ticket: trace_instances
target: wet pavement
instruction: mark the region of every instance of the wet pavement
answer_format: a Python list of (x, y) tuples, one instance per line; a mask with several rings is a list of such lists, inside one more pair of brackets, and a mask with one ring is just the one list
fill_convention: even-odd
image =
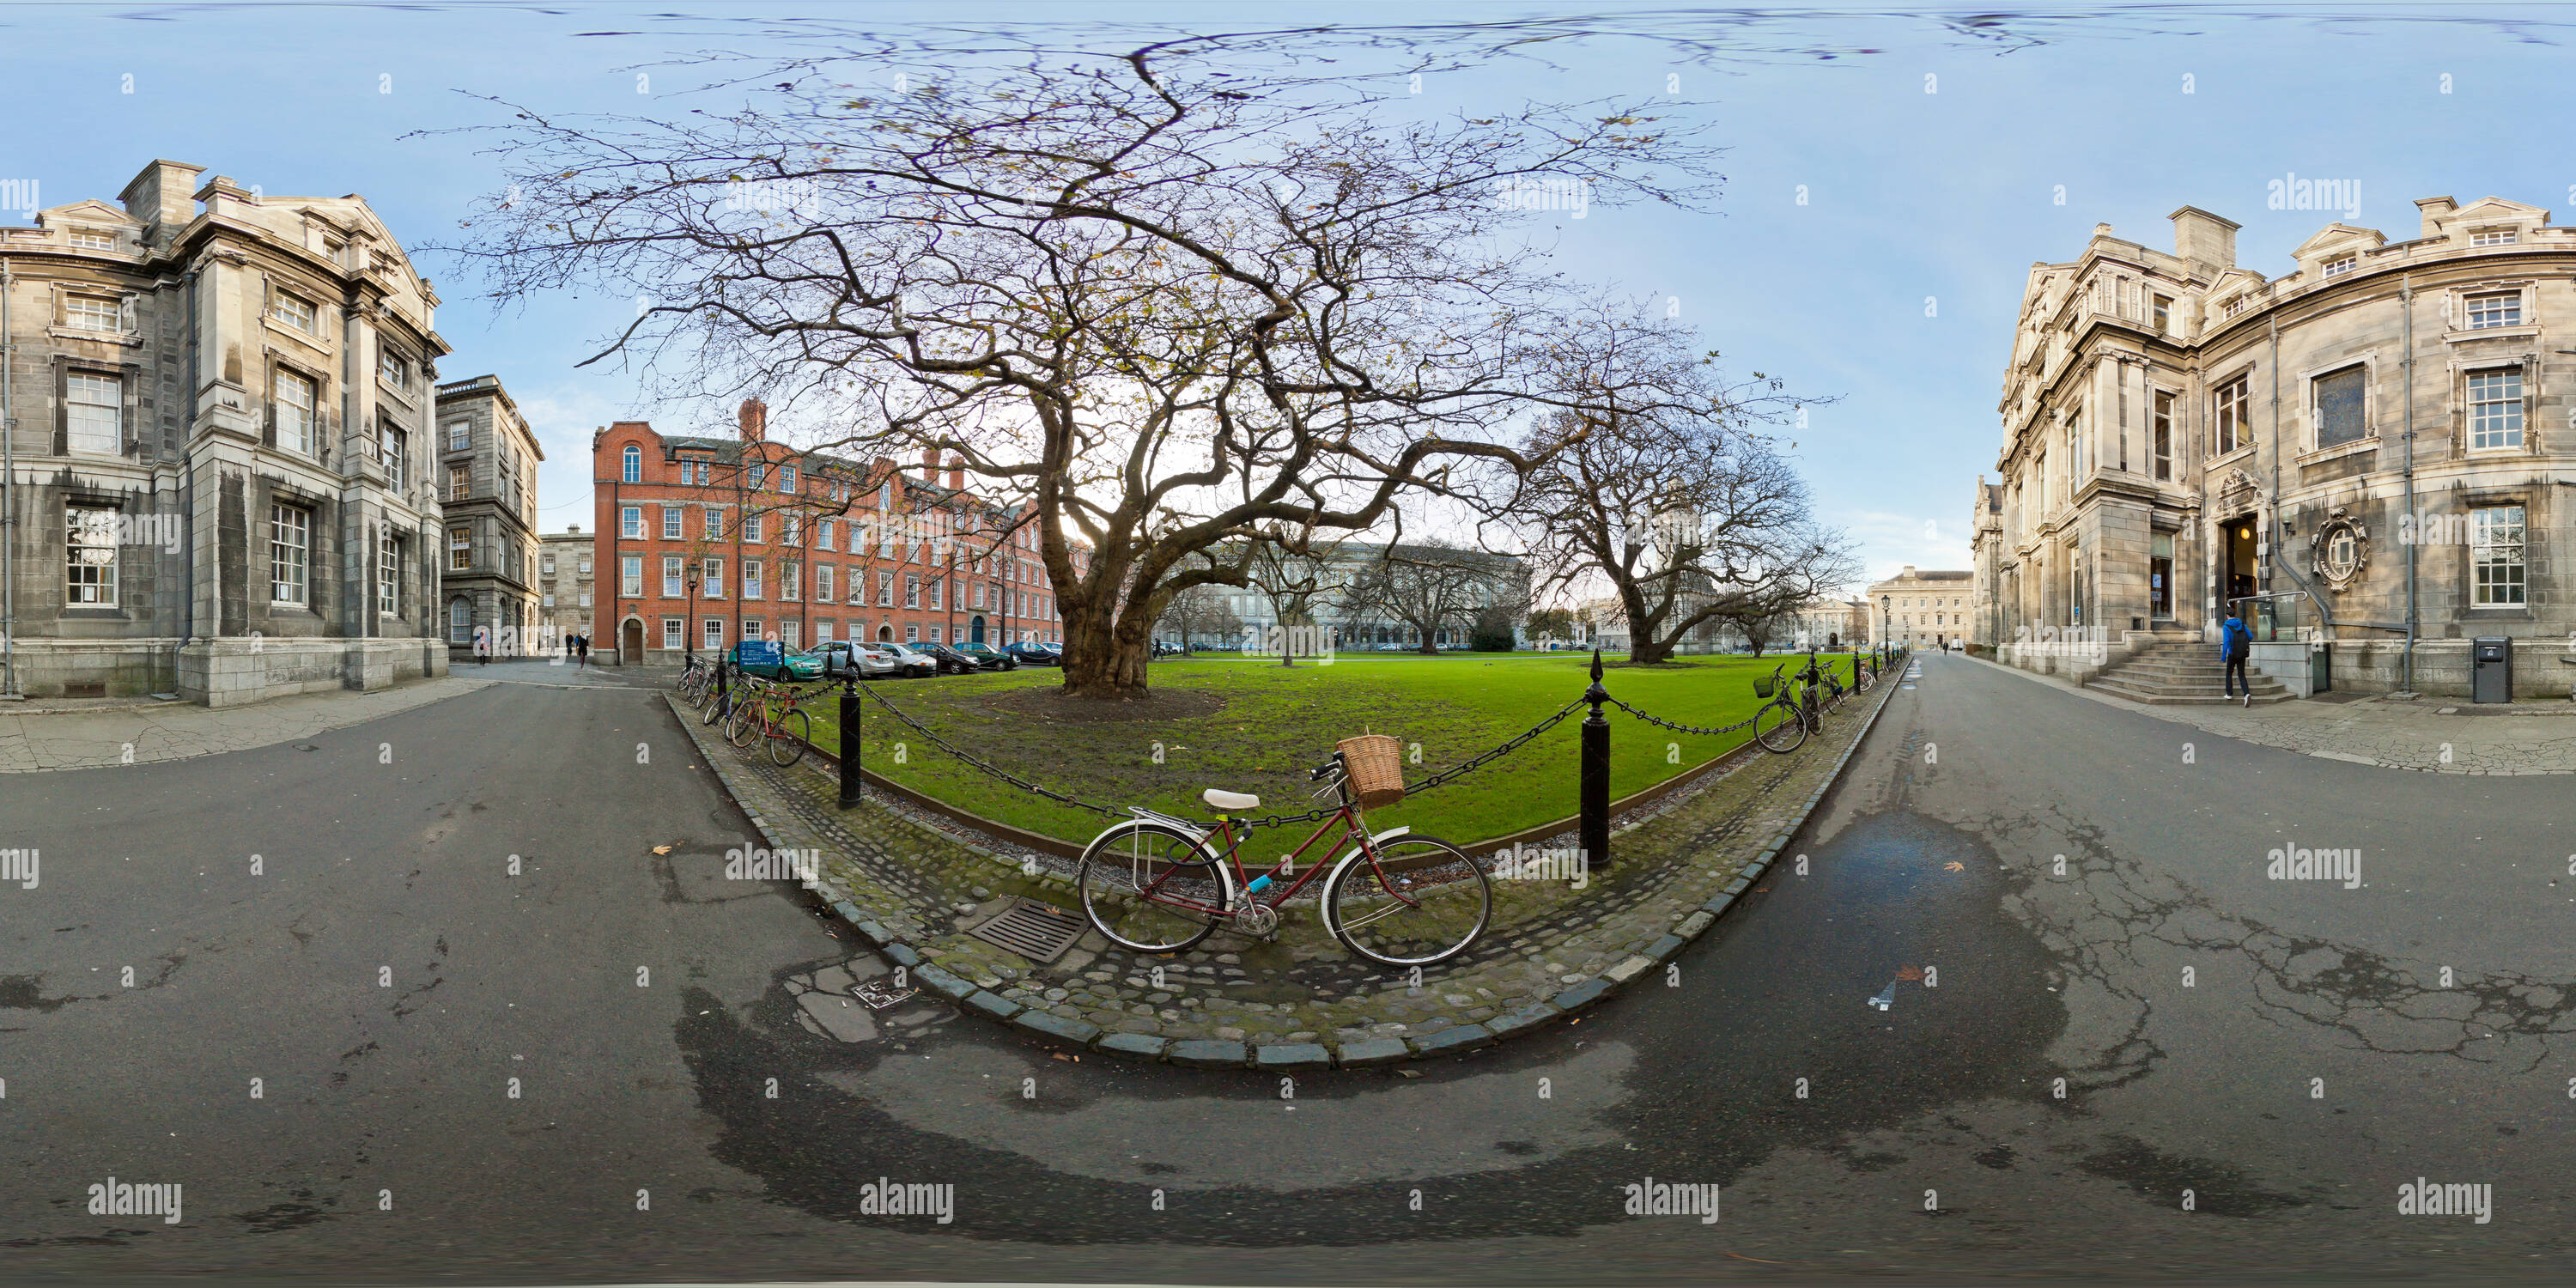
[[(1934, 657), (1889, 709), (1794, 851), (1662, 980), (1517, 1044), (1397, 1071), (1264, 1075), (1065, 1059), (923, 996), (880, 1010), (837, 1003), (883, 967), (786, 884), (722, 879), (725, 849), (758, 843), (652, 694), (499, 684), (295, 745), (9, 783), (0, 835), (44, 854), (40, 885), (0, 889), (0, 1278), (332, 1268), (350, 1278), (484, 1281), (871, 1278), (1240, 1282), (1413, 1280), (1464, 1283), (1952, 1276), (2558, 1277), (2566, 1263), (2569, 949), (2560, 928), (2576, 911), (2564, 798), (2546, 778), (2446, 778), (2319, 760), (2120, 711), (1958, 659)], [(2396, 1187), (2414, 1179), (2492, 1185), (2492, 1218), (2399, 1215)], [(184, 1182), (184, 1219), (87, 1214), (87, 1185)], [(1720, 1185), (1721, 1217), (1627, 1215), (1627, 1186)], [(2269, 878), (2271, 849), (2358, 852), (2357, 880)], [(883, 1215), (878, 1181), (943, 1186), (948, 1215)]]

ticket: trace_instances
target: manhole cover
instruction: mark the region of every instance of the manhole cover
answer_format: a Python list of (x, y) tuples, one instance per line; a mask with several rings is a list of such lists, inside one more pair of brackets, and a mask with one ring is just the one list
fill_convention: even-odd
[(969, 929), (966, 933), (1043, 964), (1051, 964), (1071, 947), (1088, 926), (1081, 917), (1053, 906), (1016, 897), (1002, 912)]

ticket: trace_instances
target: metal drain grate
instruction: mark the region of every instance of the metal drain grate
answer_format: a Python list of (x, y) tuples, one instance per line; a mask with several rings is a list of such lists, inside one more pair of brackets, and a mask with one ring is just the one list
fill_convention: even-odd
[(995, 916), (967, 930), (968, 934), (1043, 964), (1051, 964), (1068, 951), (1088, 927), (1085, 919), (1053, 906), (1021, 898), (1013, 898), (1011, 905)]

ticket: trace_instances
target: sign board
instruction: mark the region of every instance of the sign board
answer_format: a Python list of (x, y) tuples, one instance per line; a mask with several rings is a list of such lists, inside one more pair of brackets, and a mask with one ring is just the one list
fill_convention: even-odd
[(767, 640), (744, 640), (735, 645), (735, 664), (744, 669), (776, 667), (782, 663), (782, 653), (778, 642)]

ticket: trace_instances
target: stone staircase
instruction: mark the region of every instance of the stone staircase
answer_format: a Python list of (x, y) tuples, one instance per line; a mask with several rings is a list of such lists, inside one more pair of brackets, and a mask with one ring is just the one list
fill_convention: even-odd
[[(2225, 695), (2225, 666), (2219, 659), (2215, 645), (2194, 640), (2161, 642), (2143, 648), (2086, 681), (2089, 686), (2140, 703), (2159, 705), (2216, 704), (2237, 701)], [(2249, 666), (2246, 672), (2256, 705), (2288, 701), (2295, 695), (2280, 682)]]

